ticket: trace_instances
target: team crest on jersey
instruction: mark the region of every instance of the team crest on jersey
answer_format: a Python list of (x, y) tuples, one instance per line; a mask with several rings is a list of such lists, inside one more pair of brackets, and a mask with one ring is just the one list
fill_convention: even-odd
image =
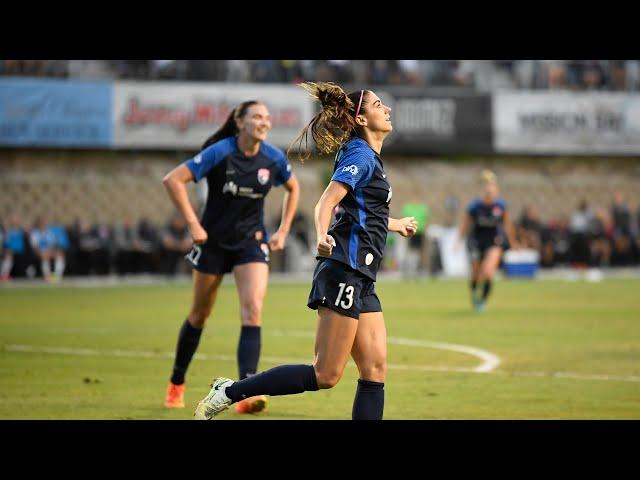
[(358, 172), (358, 167), (355, 165), (349, 165), (351, 166), (347, 166), (343, 167), (342, 172), (349, 172), (353, 175), (356, 175)]
[(261, 185), (265, 185), (269, 180), (270, 176), (270, 172), (268, 169), (262, 168), (258, 170), (257, 176), (258, 180)]
[(497, 206), (494, 206), (492, 210), (492, 212), (493, 216), (497, 217), (501, 215), (502, 214), (502, 210), (501, 207)]
[(201, 154), (197, 154), (194, 158), (194, 163), (199, 164), (200, 164), (202, 160), (202, 156)]

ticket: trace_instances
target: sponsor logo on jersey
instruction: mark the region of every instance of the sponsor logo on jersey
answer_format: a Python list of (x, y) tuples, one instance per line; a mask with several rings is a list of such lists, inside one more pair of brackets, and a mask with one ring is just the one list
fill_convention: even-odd
[(353, 175), (356, 175), (358, 172), (358, 167), (355, 165), (349, 165), (351, 166), (347, 166), (343, 167), (342, 172), (349, 172)]
[(230, 182), (225, 183), (223, 187), (222, 192), (223, 194), (228, 192), (232, 194), (232, 195), (236, 195), (238, 190), (238, 186), (232, 181), (228, 181)]

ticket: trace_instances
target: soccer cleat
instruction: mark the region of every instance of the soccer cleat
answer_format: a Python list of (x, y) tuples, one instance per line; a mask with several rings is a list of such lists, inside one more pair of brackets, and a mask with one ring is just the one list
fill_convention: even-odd
[(185, 384), (180, 385), (176, 385), (170, 382), (167, 388), (166, 397), (164, 405), (167, 408), (185, 408), (184, 397), (186, 386)]
[(484, 312), (486, 307), (484, 306), (486, 305), (484, 300), (478, 300), (475, 304), (475, 308), (476, 312), (481, 313), (483, 313)]
[(265, 410), (267, 406), (268, 401), (266, 395), (258, 395), (260, 396), (255, 396), (244, 399), (236, 403), (235, 408), (235, 412), (239, 414), (245, 414), (247, 413), (252, 414), (261, 412)]
[(219, 377), (213, 380), (210, 392), (198, 404), (194, 413), (195, 420), (210, 420), (217, 415), (228, 408), (232, 402), (225, 394), (225, 389), (234, 383), (231, 379), (224, 377)]

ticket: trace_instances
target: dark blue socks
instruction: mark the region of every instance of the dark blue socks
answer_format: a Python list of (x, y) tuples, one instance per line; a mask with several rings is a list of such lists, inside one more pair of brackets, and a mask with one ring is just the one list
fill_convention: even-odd
[(173, 371), (171, 379), (172, 384), (180, 385), (185, 382), (185, 374), (193, 356), (198, 346), (203, 329), (194, 328), (186, 319), (179, 332), (179, 334)]
[(239, 371), (239, 379), (241, 380), (256, 373), (260, 356), (261, 342), (261, 326), (242, 326), (237, 352), (237, 359)]
[(382, 420), (384, 407), (384, 383), (377, 382), (359, 379), (356, 393), (353, 405), (352, 416), (352, 420)]
[(310, 365), (284, 365), (275, 367), (266, 371), (254, 375), (234, 383), (225, 390), (226, 395), (234, 402), (250, 397), (258, 395), (285, 395), (301, 393), (305, 391), (315, 391), (319, 389), (317, 383), (314, 368)]

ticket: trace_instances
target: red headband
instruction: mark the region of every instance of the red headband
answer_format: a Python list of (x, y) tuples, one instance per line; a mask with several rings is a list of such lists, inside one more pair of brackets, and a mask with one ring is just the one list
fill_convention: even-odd
[(362, 103), (364, 90), (361, 90), (361, 94), (358, 105), (354, 118), (358, 116), (361, 106)]

